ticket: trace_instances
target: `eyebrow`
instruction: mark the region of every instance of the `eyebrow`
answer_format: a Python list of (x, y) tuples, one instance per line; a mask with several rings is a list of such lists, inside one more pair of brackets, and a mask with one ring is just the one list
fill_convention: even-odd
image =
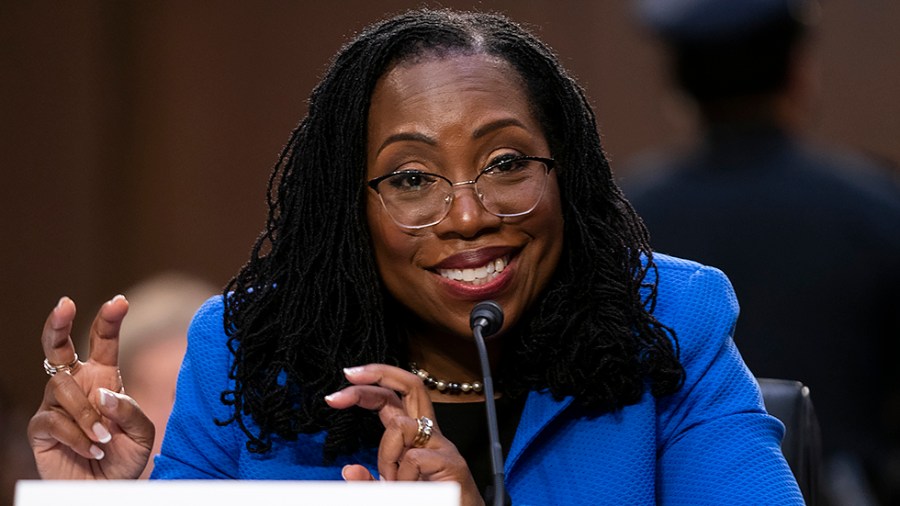
[[(436, 140), (422, 133), (414, 132), (400, 132), (387, 137), (378, 149), (379, 154), (385, 147), (392, 143), (404, 141), (413, 141), (422, 142), (431, 146), (435, 146), (438, 144)], [(515, 118), (503, 118), (483, 125), (474, 130), (472, 134), (472, 139), (477, 139), (497, 130), (510, 126), (517, 126), (522, 128), (526, 128), (524, 124)]]
[(403, 141), (416, 141), (425, 143), (431, 146), (436, 146), (438, 141), (424, 134), (415, 132), (402, 132), (388, 136), (378, 149), (377, 153), (383, 151), (386, 146), (392, 143)]
[(493, 131), (510, 126), (517, 126), (526, 129), (525, 124), (514, 118), (504, 118), (486, 124), (479, 127), (473, 132), (472, 137), (473, 139), (477, 139)]

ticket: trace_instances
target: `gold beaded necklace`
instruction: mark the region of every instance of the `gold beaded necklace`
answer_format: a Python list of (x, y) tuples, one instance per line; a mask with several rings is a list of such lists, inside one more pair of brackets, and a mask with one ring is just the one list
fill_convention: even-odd
[(415, 363), (409, 363), (410, 370), (419, 377), (428, 388), (437, 390), (442, 393), (449, 394), (462, 394), (481, 393), (483, 390), (483, 385), (481, 381), (467, 382), (453, 382), (435, 378), (424, 369), (419, 369)]

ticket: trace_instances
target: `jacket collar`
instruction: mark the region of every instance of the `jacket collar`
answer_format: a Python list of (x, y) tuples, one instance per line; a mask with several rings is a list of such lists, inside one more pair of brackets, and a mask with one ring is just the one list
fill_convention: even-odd
[(532, 391), (528, 395), (513, 441), (509, 450), (504, 468), (505, 475), (509, 475), (523, 453), (538, 436), (544, 428), (548, 426), (562, 411), (572, 403), (573, 398), (568, 396), (560, 400), (556, 400), (549, 391)]

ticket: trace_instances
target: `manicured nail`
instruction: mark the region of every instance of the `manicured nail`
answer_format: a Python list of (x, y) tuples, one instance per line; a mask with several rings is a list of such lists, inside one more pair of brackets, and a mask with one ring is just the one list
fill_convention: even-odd
[(104, 458), (105, 454), (102, 449), (101, 449), (95, 445), (91, 445), (90, 449), (89, 450), (91, 454), (94, 458), (96, 460), (100, 460)]
[(109, 301), (110, 303), (111, 304), (112, 304), (120, 300), (125, 300), (125, 296), (121, 294), (118, 294)]
[(103, 388), (99, 388), (100, 405), (112, 409), (116, 408), (119, 400), (117, 396), (111, 391), (107, 389)]
[(339, 391), (335, 392), (325, 396), (325, 400), (331, 402), (337, 399), (342, 395), (342, 391)]
[(359, 374), (363, 372), (364, 368), (361, 366), (354, 366), (356, 367), (352, 367), (344, 368), (343, 371), (346, 375), (350, 376)]
[(94, 433), (98, 440), (102, 443), (108, 443), (111, 439), (111, 435), (107, 429), (99, 422), (95, 422), (95, 423), (92, 427)]

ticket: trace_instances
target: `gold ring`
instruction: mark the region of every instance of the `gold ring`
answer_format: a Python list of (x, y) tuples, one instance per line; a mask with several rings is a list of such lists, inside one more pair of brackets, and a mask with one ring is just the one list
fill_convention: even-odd
[(51, 377), (58, 373), (63, 372), (71, 374), (77, 367), (79, 363), (78, 356), (76, 352), (74, 359), (70, 363), (61, 365), (51, 364), (47, 358), (44, 359), (43, 364), (45, 372)]
[(432, 436), (434, 424), (432, 420), (424, 416), (422, 416), (417, 419), (417, 432), (412, 445), (415, 448), (420, 448), (425, 446)]

